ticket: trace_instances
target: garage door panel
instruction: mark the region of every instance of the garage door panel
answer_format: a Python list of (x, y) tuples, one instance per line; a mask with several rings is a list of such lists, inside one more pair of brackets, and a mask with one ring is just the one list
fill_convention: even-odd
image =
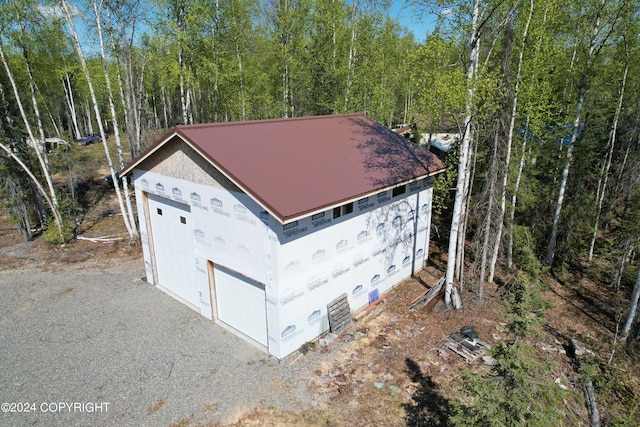
[(217, 312), (219, 320), (225, 323), (259, 343), (265, 346), (267, 345), (267, 337), (265, 291), (264, 286), (230, 270), (217, 266), (214, 268)]
[(148, 202), (157, 275), (159, 284), (174, 294), (196, 307), (200, 306), (200, 299), (199, 292), (195, 278), (195, 246), (189, 206), (172, 200), (148, 194)]

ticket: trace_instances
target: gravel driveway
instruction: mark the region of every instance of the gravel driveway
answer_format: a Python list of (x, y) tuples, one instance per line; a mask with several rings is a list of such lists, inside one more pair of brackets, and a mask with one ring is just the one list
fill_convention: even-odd
[(282, 361), (275, 360), (141, 280), (144, 270), (141, 261), (127, 261), (106, 269), (71, 267), (56, 268), (52, 271), (32, 266), (0, 271), (0, 402), (2, 406), (0, 425), (58, 426), (88, 426), (103, 425), (160, 426), (180, 422), (230, 423), (257, 406), (272, 407), (297, 411), (311, 408), (322, 403), (322, 396), (309, 391), (307, 383), (324, 361), (331, 359), (331, 352), (311, 352), (299, 358), (299, 352)]

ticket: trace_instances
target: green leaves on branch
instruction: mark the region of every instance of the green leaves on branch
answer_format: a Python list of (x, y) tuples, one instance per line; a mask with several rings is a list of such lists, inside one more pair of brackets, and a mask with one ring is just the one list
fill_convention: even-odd
[(554, 365), (542, 355), (538, 353), (533, 345), (528, 342), (528, 338), (537, 335), (544, 320), (544, 310), (550, 305), (539, 296), (536, 282), (523, 275), (517, 277), (504, 299), (509, 311), (503, 313), (510, 339), (499, 341), (490, 351), (495, 362), (489, 371), (464, 371), (463, 376), (463, 388), (466, 398), (459, 403), (451, 420), (454, 426), (519, 426), (523, 425), (544, 427), (560, 423), (564, 417), (562, 410), (564, 397), (567, 391), (555, 382), (552, 372)]

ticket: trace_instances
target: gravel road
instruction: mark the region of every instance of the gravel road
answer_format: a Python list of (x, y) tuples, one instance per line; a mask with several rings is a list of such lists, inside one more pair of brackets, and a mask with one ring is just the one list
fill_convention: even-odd
[(84, 268), (80, 265), (61, 267), (24, 266), (0, 271), (0, 403), (2, 407), (0, 425), (23, 426), (160, 426), (175, 423), (229, 423), (258, 406), (300, 411), (323, 404), (323, 396), (310, 390), (309, 381), (324, 362), (330, 360), (332, 352), (311, 352), (303, 356), (297, 353), (282, 361), (277, 361), (143, 281), (144, 270), (141, 260), (116, 263), (110, 268)]

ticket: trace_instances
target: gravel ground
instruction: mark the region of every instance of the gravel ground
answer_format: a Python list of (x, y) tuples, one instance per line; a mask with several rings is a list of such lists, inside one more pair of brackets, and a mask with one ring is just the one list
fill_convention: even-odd
[(308, 387), (314, 372), (331, 359), (332, 353), (339, 350), (339, 343), (329, 352), (315, 351), (303, 356), (297, 353), (282, 361), (277, 361), (143, 281), (144, 270), (141, 261), (124, 261), (105, 269), (83, 264), (61, 267), (26, 265), (0, 271), (0, 383), (1, 425), (22, 426), (158, 426), (176, 423), (230, 423), (257, 407), (272, 407), (294, 411), (306, 410), (324, 404), (323, 396)]

